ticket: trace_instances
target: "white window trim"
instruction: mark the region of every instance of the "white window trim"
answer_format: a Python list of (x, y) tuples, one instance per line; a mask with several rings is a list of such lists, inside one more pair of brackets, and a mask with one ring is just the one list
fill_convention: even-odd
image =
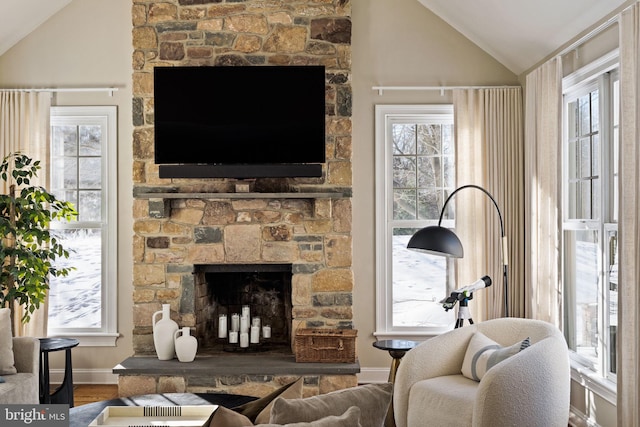
[(119, 336), (117, 329), (117, 293), (118, 289), (117, 280), (117, 106), (60, 106), (51, 108), (51, 116), (102, 117), (106, 117), (106, 133), (102, 156), (102, 178), (105, 185), (102, 189), (104, 199), (110, 202), (102, 205), (102, 214), (109, 226), (107, 235), (103, 242), (102, 297), (102, 326), (100, 330), (90, 331), (74, 328), (57, 329), (49, 331), (49, 336), (54, 337), (58, 336), (73, 337), (79, 340), (81, 346), (116, 346), (116, 341)]
[[(388, 131), (387, 124), (387, 117), (391, 116), (422, 121), (426, 118), (432, 117), (442, 120), (442, 115), (448, 115), (453, 116), (453, 106), (449, 104), (435, 105), (385, 105), (381, 104), (375, 106), (375, 145), (376, 159), (375, 163), (376, 211), (376, 330), (373, 335), (380, 339), (408, 339), (413, 340), (428, 339), (451, 329), (447, 327), (417, 328), (394, 328), (392, 322), (392, 275), (391, 266), (387, 264), (390, 259), (391, 239), (387, 225), (391, 219), (393, 210), (392, 183), (392, 172), (389, 160), (392, 156), (391, 146), (385, 143)], [(422, 227), (423, 221), (415, 221), (415, 227)], [(407, 226), (411, 226), (411, 221), (407, 221)]]
[[(591, 363), (573, 351), (570, 351), (571, 369), (571, 379), (606, 400), (613, 405), (617, 405), (617, 387), (615, 381), (595, 371)], [(616, 48), (589, 64), (564, 77), (562, 81), (563, 97), (571, 94), (586, 86), (590, 85), (601, 75), (613, 70), (619, 66), (619, 49)], [(562, 193), (566, 195), (567, 187), (567, 167), (564, 163), (567, 156), (563, 153)], [(567, 114), (566, 105), (563, 100), (563, 148), (568, 140), (568, 131), (565, 126)], [(576, 220), (574, 225), (576, 229), (595, 229), (586, 225), (592, 221), (582, 221)], [(567, 212), (566, 200), (563, 196), (562, 200), (563, 216)], [(563, 217), (563, 224), (562, 231), (574, 228), (566, 225), (567, 220)], [(606, 224), (603, 231), (607, 230)], [(601, 213), (604, 213), (601, 207)]]

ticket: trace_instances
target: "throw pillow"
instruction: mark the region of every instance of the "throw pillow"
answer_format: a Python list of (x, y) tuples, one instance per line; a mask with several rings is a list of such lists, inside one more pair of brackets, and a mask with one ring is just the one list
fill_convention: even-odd
[(503, 347), (480, 332), (475, 332), (468, 345), (463, 362), (462, 369), (462, 374), (466, 377), (475, 381), (480, 381), (488, 370), (500, 362), (516, 354), (530, 345), (530, 341), (529, 337), (508, 347)]
[(4, 383), (5, 381), (3, 377), (0, 377), (0, 383)]
[(252, 422), (257, 424), (269, 422), (271, 409), (275, 398), (280, 397), (287, 399), (302, 398), (303, 378), (299, 378), (299, 379), (276, 390), (268, 395), (240, 406), (232, 408), (235, 411), (249, 418)]
[(300, 399), (288, 399), (276, 398), (271, 413), (270, 424), (283, 424), (301, 422), (310, 422), (319, 420), (324, 417), (332, 415), (339, 416), (345, 413), (350, 407), (355, 406), (359, 407), (361, 413), (360, 418), (361, 427), (383, 427), (387, 411), (391, 402), (393, 385), (389, 383), (382, 384), (369, 384), (336, 391), (321, 395)]
[(14, 374), (17, 372), (14, 361), (13, 344), (11, 321), (11, 314), (9, 308), (0, 308), (0, 375), (5, 375)]
[(254, 425), (249, 418), (231, 409), (226, 408), (222, 406), (218, 406), (209, 419), (207, 423), (205, 423), (203, 427), (209, 426), (210, 427), (245, 427)]
[(279, 424), (259, 424), (255, 427), (363, 427), (360, 421), (361, 410), (357, 407), (353, 406), (340, 416), (328, 416), (309, 423), (304, 422), (287, 424), (283, 425)]

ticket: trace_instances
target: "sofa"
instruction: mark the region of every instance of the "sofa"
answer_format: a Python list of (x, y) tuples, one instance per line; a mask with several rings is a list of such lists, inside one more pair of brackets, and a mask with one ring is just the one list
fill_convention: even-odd
[(500, 318), (455, 329), (421, 343), (405, 355), (396, 375), (393, 400), (397, 427), (422, 427), (428, 419), (428, 425), (443, 426), (505, 427), (510, 426), (547, 427), (564, 427), (568, 426), (570, 387), (570, 366), (566, 341), (558, 328), (543, 321), (514, 318)]
[(38, 338), (30, 337), (12, 337), (11, 318), (11, 312), (9, 308), (0, 308), (0, 404), (39, 404), (39, 372), (40, 342)]

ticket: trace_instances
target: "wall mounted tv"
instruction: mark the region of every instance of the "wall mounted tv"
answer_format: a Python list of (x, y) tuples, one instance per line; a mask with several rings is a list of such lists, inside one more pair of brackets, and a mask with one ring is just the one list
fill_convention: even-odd
[(284, 177), (318, 177), (322, 175), (322, 164), (325, 160), (325, 71), (323, 66), (249, 66), (156, 67), (154, 71), (155, 145), (155, 160), (162, 178), (201, 178), (214, 177), (237, 178)]

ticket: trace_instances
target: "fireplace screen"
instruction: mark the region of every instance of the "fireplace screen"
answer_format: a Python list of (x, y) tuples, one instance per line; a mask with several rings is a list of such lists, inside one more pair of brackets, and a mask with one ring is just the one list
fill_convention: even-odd
[(292, 317), (291, 284), (292, 272), (290, 264), (242, 265), (226, 265), (196, 265), (196, 335), (203, 350), (235, 352), (262, 352), (266, 351), (291, 352), (291, 331)]

